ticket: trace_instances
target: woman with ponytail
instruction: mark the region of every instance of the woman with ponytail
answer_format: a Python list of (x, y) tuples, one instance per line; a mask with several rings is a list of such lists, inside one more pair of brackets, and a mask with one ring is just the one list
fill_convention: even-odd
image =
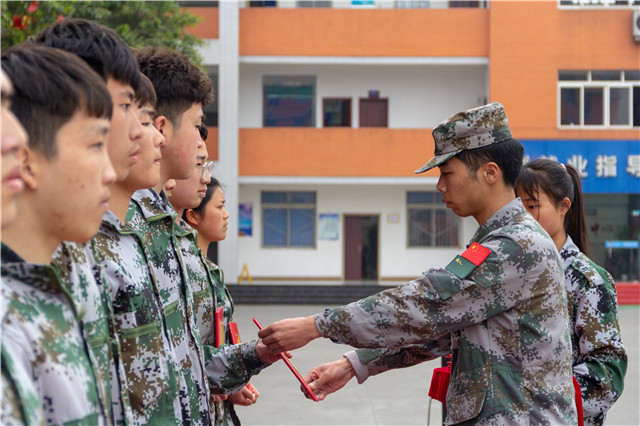
[(619, 329), (617, 300), (614, 280), (608, 272), (589, 259), (589, 246), (586, 228), (580, 179), (576, 169), (547, 159), (536, 159), (524, 165), (520, 173), (516, 187), (516, 195), (521, 198), (524, 206), (548, 233), (555, 243), (562, 260), (568, 297), (568, 307), (571, 320), (571, 336), (573, 352), (573, 373), (580, 387), (583, 403), (584, 425), (603, 425), (607, 411), (619, 397), (622, 392), (627, 365), (627, 356), (622, 343)]

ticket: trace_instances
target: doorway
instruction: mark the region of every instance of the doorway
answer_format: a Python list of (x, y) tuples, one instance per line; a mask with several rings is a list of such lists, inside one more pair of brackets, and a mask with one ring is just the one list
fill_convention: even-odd
[(344, 265), (345, 280), (378, 280), (378, 250), (379, 228), (379, 215), (344, 215), (345, 230)]

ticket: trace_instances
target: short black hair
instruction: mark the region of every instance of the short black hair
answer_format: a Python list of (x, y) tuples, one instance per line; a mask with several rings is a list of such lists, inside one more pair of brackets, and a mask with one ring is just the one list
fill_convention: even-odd
[(479, 167), (489, 162), (495, 162), (502, 171), (504, 184), (509, 187), (514, 188), (523, 163), (524, 149), (521, 143), (515, 139), (509, 139), (503, 142), (495, 143), (477, 148), (461, 151), (456, 157), (464, 163), (470, 175), (474, 176)]
[(140, 74), (141, 78), (141, 83), (139, 88), (136, 92), (135, 97), (135, 102), (139, 107), (143, 107), (145, 105), (151, 105), (155, 110), (157, 102), (157, 97), (153, 85), (149, 79), (144, 74)]
[(141, 71), (152, 81), (158, 98), (157, 107), (157, 116), (164, 116), (176, 126), (179, 126), (184, 113), (195, 104), (201, 104), (204, 109), (213, 99), (213, 86), (210, 78), (195, 64), (191, 61), (187, 55), (172, 49), (164, 47), (145, 47), (134, 50)]
[(59, 49), (27, 44), (12, 46), (1, 54), (2, 68), (11, 80), (14, 91), (11, 105), (11, 109), (25, 129), (29, 137), (28, 146), (42, 153), (49, 160), (57, 155), (57, 133), (77, 112), (84, 111), (88, 116), (110, 119), (113, 107), (111, 97), (99, 75), (77, 56)]
[(137, 92), (140, 82), (140, 75), (136, 60), (131, 49), (118, 34), (109, 28), (95, 21), (75, 18), (66, 18), (50, 25), (30, 40), (40, 45), (58, 48), (75, 54), (88, 63), (90, 67), (102, 77), (106, 83), (110, 77), (119, 82), (130, 85)]

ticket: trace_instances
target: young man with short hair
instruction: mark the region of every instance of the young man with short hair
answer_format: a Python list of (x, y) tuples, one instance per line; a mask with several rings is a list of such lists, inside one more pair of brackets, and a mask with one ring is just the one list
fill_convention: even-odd
[[(126, 177), (131, 166), (136, 163), (139, 149), (138, 143), (142, 135), (142, 127), (133, 107), (134, 97), (139, 89), (141, 78), (137, 63), (131, 49), (114, 31), (99, 23), (83, 19), (66, 18), (61, 21), (53, 23), (34, 38), (33, 42), (40, 45), (57, 48), (75, 54), (85, 61), (105, 82), (113, 104), (107, 144), (108, 152), (119, 183)], [(110, 390), (108, 397), (109, 413), (114, 423), (129, 423), (132, 416), (127, 389), (127, 379), (122, 362), (121, 347), (116, 336), (109, 288), (96, 281), (101, 279), (100, 267), (88, 245), (65, 242), (58, 247), (52, 263), (60, 273), (67, 288), (72, 296), (78, 312), (84, 312), (81, 321), (84, 334), (95, 355), (96, 372), (105, 382)]]
[(479, 226), (467, 249), (444, 268), (431, 268), (421, 278), (347, 305), (314, 316), (279, 321), (260, 331), (259, 335), (273, 352), (296, 349), (319, 337), (326, 337), (364, 349), (345, 354), (346, 358), (314, 368), (306, 377), (320, 399), (341, 388), (355, 375), (360, 383), (369, 376), (395, 368), (407, 367), (441, 355), (445, 347), (452, 352), (451, 377), (447, 393), (447, 415), (444, 424), (575, 424), (577, 420), (571, 366), (572, 355), (566, 294), (560, 258), (552, 239), (526, 211), (514, 191), (523, 156), (523, 147), (511, 134), (503, 107), (498, 102), (455, 114), (434, 128), (435, 156), (415, 173), (421, 173), (435, 167), (440, 167), (440, 178), (436, 187), (442, 194), (443, 201), (456, 215), (475, 218)]
[(10, 104), (13, 93), (13, 89), (9, 78), (5, 75), (4, 71), (0, 71), (1, 107), (2, 138), (0, 143), (1, 149), (1, 166), (2, 174), (1, 227), (3, 228), (12, 222), (15, 218), (17, 214), (16, 207), (16, 198), (20, 192), (24, 189), (24, 183), (22, 179), (22, 157), (24, 148), (26, 145), (27, 137), (24, 129), (10, 109)]
[[(23, 172), (26, 189), (18, 201), (19, 216), (2, 234), (2, 366), (13, 383), (21, 402), (23, 419), (27, 424), (36, 423), (62, 424), (66, 423), (109, 424), (105, 384), (95, 372), (92, 353), (78, 320), (82, 312), (77, 309), (57, 272), (49, 263), (57, 246), (64, 240), (85, 242), (94, 235), (108, 206), (109, 194), (108, 186), (116, 177), (107, 152), (107, 137), (112, 109), (111, 98), (101, 78), (76, 56), (59, 50), (35, 46), (22, 45), (11, 48), (2, 53), (2, 67), (12, 80), (15, 91), (12, 109), (27, 131), (29, 138)], [(35, 403), (30, 396), (35, 388), (37, 399)], [(3, 417), (3, 425), (14, 421)]]
[[(135, 51), (141, 70), (153, 83), (158, 97), (157, 114), (154, 123), (166, 138), (161, 169), (161, 181), (155, 188), (136, 192), (133, 196), (129, 214), (131, 226), (144, 233), (167, 315), (172, 317), (175, 325), (173, 332), (175, 346), (188, 346), (190, 350), (181, 361), (186, 376), (192, 378), (182, 407), (190, 408), (193, 417), (198, 409), (202, 418), (209, 416), (211, 422), (215, 421), (211, 408), (210, 386), (214, 392), (234, 391), (244, 386), (249, 378), (279, 358), (266, 352), (264, 345), (256, 341), (232, 347), (226, 345), (222, 353), (212, 346), (203, 344), (200, 332), (201, 326), (211, 322), (210, 314), (196, 305), (194, 296), (206, 294), (212, 288), (207, 269), (203, 265), (192, 230), (178, 225), (179, 218), (163, 190), (164, 183), (171, 179), (182, 180), (190, 178), (194, 172), (198, 155), (197, 150), (204, 145), (200, 132), (203, 115), (202, 108), (213, 100), (213, 90), (210, 79), (184, 55), (170, 49), (150, 47)], [(203, 316), (209, 315), (209, 322)]]

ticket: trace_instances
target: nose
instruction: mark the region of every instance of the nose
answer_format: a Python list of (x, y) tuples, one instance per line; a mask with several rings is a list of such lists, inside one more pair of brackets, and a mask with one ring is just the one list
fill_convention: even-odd
[(443, 193), (445, 192), (446, 188), (446, 187), (443, 181), (442, 176), (440, 176), (437, 183), (436, 188), (439, 191)]
[(1, 150), (2, 154), (14, 150), (18, 150), (26, 145), (28, 137), (25, 130), (13, 113), (8, 110), (8, 107), (3, 106), (2, 121), (2, 129)]
[(103, 175), (103, 184), (105, 185), (109, 185), (115, 182), (117, 177), (115, 170), (108, 156), (105, 156), (105, 165)]

